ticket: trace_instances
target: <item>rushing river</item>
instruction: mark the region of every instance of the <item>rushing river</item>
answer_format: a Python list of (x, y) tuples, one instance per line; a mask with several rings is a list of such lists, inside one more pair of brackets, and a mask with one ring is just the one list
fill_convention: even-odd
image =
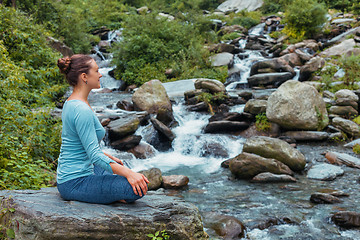
[[(349, 230), (338, 228), (330, 219), (331, 215), (340, 210), (360, 211), (359, 170), (343, 166), (346, 174), (331, 181), (321, 181), (308, 179), (305, 173), (296, 173), (297, 183), (269, 183), (265, 184), (253, 183), (243, 180), (234, 179), (229, 170), (220, 167), (221, 162), (241, 153), (243, 144), (246, 139), (241, 137), (227, 134), (203, 134), (202, 129), (207, 123), (210, 115), (206, 114), (187, 111), (182, 98), (176, 98), (173, 107), (175, 119), (179, 122), (179, 126), (173, 129), (176, 137), (172, 144), (172, 150), (165, 152), (157, 152), (155, 157), (148, 159), (135, 159), (132, 155), (120, 152), (103, 145), (105, 150), (124, 159), (125, 163), (136, 171), (155, 167), (160, 169), (164, 175), (179, 174), (188, 176), (190, 180), (189, 185), (186, 189), (175, 191), (165, 191), (166, 194), (176, 195), (196, 205), (204, 217), (210, 213), (234, 216), (243, 222), (247, 228), (246, 239), (255, 239), (259, 240), (272, 239), (295, 239), (313, 240), (324, 239), (360, 239), (360, 229)], [(308, 163), (307, 167), (320, 162), (326, 162), (322, 153), (330, 150), (352, 154), (350, 150), (343, 148), (341, 144), (322, 143), (300, 144), (296, 147), (305, 155)], [(121, 92), (101, 93), (95, 91), (90, 94), (89, 101), (95, 110), (112, 112), (117, 101), (131, 98), (130, 94)], [(325, 192), (331, 190), (341, 190), (351, 196), (342, 198), (343, 202), (336, 204), (314, 204), (309, 201), (311, 194), (317, 192)], [(247, 69), (241, 76), (238, 82), (243, 83), (246, 79), (252, 63), (263, 58), (258, 52), (248, 52), (250, 57), (244, 60), (235, 59), (235, 63), (243, 69)], [(211, 157), (204, 157), (204, 146), (211, 143), (220, 144), (229, 153), (229, 158)], [(112, 69), (108, 60), (99, 63), (101, 73), (105, 76), (101, 80), (103, 88), (117, 88), (119, 84), (108, 75), (108, 71)], [(255, 227), (259, 224), (271, 218), (280, 219), (279, 224), (261, 230)], [(139, 128), (136, 134), (144, 136), (147, 132), (147, 126)], [(221, 239), (210, 229), (205, 229), (212, 239)], [(243, 106), (234, 106), (231, 111), (242, 111)], [(236, 92), (235, 83), (227, 89)]]

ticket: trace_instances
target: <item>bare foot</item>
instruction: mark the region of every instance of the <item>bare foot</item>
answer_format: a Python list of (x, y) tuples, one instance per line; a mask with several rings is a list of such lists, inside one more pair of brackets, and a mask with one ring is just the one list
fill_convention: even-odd
[(128, 203), (124, 200), (118, 200), (118, 202), (124, 203)]

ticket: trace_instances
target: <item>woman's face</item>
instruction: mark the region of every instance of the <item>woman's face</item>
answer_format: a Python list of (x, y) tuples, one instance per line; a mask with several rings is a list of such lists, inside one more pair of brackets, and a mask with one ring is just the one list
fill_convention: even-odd
[(102, 76), (100, 72), (99, 73), (99, 68), (97, 64), (94, 60), (92, 60), (90, 65), (91, 67), (88, 74), (86, 75), (87, 77), (87, 85), (92, 89), (96, 89), (100, 88), (100, 79)]

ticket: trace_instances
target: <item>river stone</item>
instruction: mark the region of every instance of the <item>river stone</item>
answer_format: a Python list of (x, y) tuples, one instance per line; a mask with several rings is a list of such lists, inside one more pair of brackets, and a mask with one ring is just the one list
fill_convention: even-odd
[(308, 170), (307, 177), (311, 179), (322, 180), (334, 180), (337, 176), (342, 175), (344, 174), (344, 170), (341, 167), (332, 165), (331, 164), (323, 163), (324, 164), (313, 165), (309, 171)]
[(335, 94), (327, 90), (323, 91), (323, 97), (325, 98), (334, 99), (335, 98)]
[(110, 141), (115, 141), (122, 138), (132, 134), (137, 130), (140, 123), (140, 119), (135, 115), (130, 115), (126, 118), (121, 118), (110, 122), (107, 126), (109, 130), (108, 129), (109, 137)]
[(294, 139), (297, 141), (321, 141), (326, 140), (329, 136), (330, 135), (326, 132), (312, 131), (288, 131), (283, 134), (283, 135)]
[(354, 39), (348, 39), (341, 42), (341, 43), (331, 47), (327, 49), (320, 53), (321, 56), (329, 57), (334, 56), (341, 56), (345, 54), (346, 52), (355, 47), (356, 43)]
[(293, 67), (297, 66), (301, 66), (303, 65), (299, 56), (295, 53), (291, 53), (284, 55), (279, 58), (282, 59), (288, 64)]
[(296, 179), (293, 177), (289, 175), (283, 174), (275, 174), (267, 172), (265, 172), (257, 175), (250, 181), (253, 182), (261, 183), (280, 182), (296, 182)]
[(261, 0), (227, 0), (218, 6), (217, 9), (218, 10), (225, 13), (229, 12), (233, 12), (236, 11), (236, 13), (237, 13), (243, 10), (246, 10), (250, 12), (255, 10), (261, 7), (263, 3), (263, 1)]
[(229, 160), (230, 162), (229, 166), (230, 170), (237, 178), (242, 179), (250, 179), (259, 174), (259, 173), (268, 172), (276, 174), (282, 174), (293, 175), (293, 173), (288, 166), (277, 160), (268, 158), (264, 158), (258, 155), (244, 152)]
[(142, 141), (136, 146), (128, 151), (129, 152), (133, 154), (136, 158), (140, 159), (144, 159), (154, 157), (156, 152), (155, 148), (151, 145), (147, 143)]
[(216, 133), (227, 132), (238, 131), (243, 130), (249, 127), (249, 123), (245, 122), (227, 121), (214, 121), (214, 122), (207, 123), (209, 124), (204, 128), (204, 132), (207, 133)]
[(346, 117), (354, 116), (358, 115), (358, 111), (356, 110), (351, 106), (331, 106), (328, 111), (330, 113), (328, 114), (333, 114)]
[(214, 213), (204, 213), (204, 227), (214, 230), (217, 235), (222, 237), (222, 239), (239, 239), (244, 237), (245, 231), (245, 227), (241, 221), (236, 218), (232, 216), (223, 215), (219, 215)]
[(228, 158), (229, 156), (229, 154), (227, 150), (220, 142), (215, 142), (215, 141), (213, 142), (206, 142), (203, 144), (202, 151), (200, 155), (202, 157), (207, 157), (211, 156), (215, 157)]
[(319, 204), (327, 204), (340, 203), (341, 201), (340, 199), (330, 194), (324, 193), (315, 193), (311, 195), (310, 200), (311, 202)]
[(337, 98), (335, 102), (337, 104), (335, 105), (342, 106), (352, 106), (355, 110), (358, 109), (358, 103), (356, 101), (350, 100), (346, 98)]
[(350, 120), (345, 119), (338, 117), (336, 117), (332, 119), (332, 125), (337, 128), (338, 128), (344, 132), (354, 137), (359, 137), (360, 135), (360, 130), (359, 125), (358, 125), (354, 122)]
[(139, 173), (143, 174), (149, 181), (148, 185), (148, 189), (151, 190), (156, 190), (160, 188), (163, 180), (163, 178), (161, 170), (158, 168), (152, 168), (148, 170), (139, 171)]
[(355, 227), (360, 227), (360, 213), (356, 212), (348, 211), (342, 211), (334, 214), (331, 219), (335, 224), (339, 226), (348, 228)]
[(156, 130), (161, 133), (165, 136), (171, 141), (173, 141), (174, 140), (176, 136), (175, 135), (171, 130), (170, 128), (169, 128), (164, 124), (158, 120), (152, 117), (151, 116), (150, 120)]
[(250, 113), (256, 115), (260, 113), (264, 113), (266, 112), (267, 100), (250, 99), (246, 104), (244, 108), (244, 112)]
[(274, 138), (262, 136), (248, 138), (243, 147), (243, 151), (248, 153), (252, 153), (268, 158), (273, 158), (285, 164), (294, 171), (300, 171), (304, 169), (306, 163), (305, 156), (299, 151), (286, 142), (282, 140)]
[(309, 60), (305, 65), (300, 68), (299, 81), (305, 81), (309, 80), (313, 73), (317, 71), (318, 70), (323, 68), (325, 64), (325, 60), (322, 58), (317, 56)]
[(200, 78), (196, 80), (194, 84), (196, 89), (206, 89), (213, 93), (225, 92), (225, 88), (224, 84), (217, 80), (214, 79), (210, 79)]
[(172, 106), (169, 98), (164, 87), (160, 81), (155, 79), (145, 83), (140, 87), (136, 90), (132, 97), (132, 102), (133, 100), (135, 110), (146, 111), (150, 113), (157, 113), (158, 109), (166, 109), (172, 113)]
[(277, 83), (278, 84), (282, 83), (292, 78), (294, 76), (289, 72), (282, 72), (278, 73), (268, 73), (258, 74), (250, 76), (247, 80), (249, 84), (250, 88), (252, 86), (266, 85), (273, 84)]
[(344, 145), (344, 147), (351, 148), (352, 148), (357, 144), (359, 144), (360, 146), (360, 138), (356, 139)]
[(295, 76), (295, 73), (293, 68), (282, 59), (278, 58), (274, 58), (269, 60), (261, 61), (254, 63), (251, 67), (250, 76), (257, 74), (258, 74), (260, 69), (265, 69), (269, 68), (274, 70), (276, 72), (289, 72), (293, 75), (291, 76)]
[(178, 189), (184, 187), (188, 185), (189, 179), (187, 176), (181, 175), (171, 175), (169, 176), (163, 176), (163, 180), (162, 185), (165, 189)]
[(330, 163), (339, 165), (344, 164), (350, 167), (359, 168), (360, 168), (360, 159), (358, 158), (345, 153), (331, 152), (327, 152), (325, 156), (329, 161)]
[(111, 143), (111, 147), (112, 147), (118, 150), (122, 151), (126, 151), (132, 148), (133, 148), (139, 144), (142, 138), (141, 136), (137, 135), (132, 135), (128, 136), (119, 140), (115, 141)]
[(14, 226), (17, 240), (79, 240), (83, 239), (104, 240), (111, 240), (115, 239), (124, 240), (144, 240), (149, 233), (154, 233), (160, 229), (165, 229), (172, 239), (183, 240), (208, 239), (207, 235), (204, 231), (199, 212), (195, 206), (178, 198), (150, 192), (143, 198), (137, 201), (133, 204), (116, 203), (107, 205), (92, 204), (75, 201), (64, 201), (60, 196), (56, 188), (46, 188), (39, 190), (5, 191), (0, 191), (0, 197), (4, 197), (1, 202), (2, 206), (7, 207), (10, 205), (15, 208), (15, 212), (11, 216), (12, 222), (18, 222), (18, 227)]
[(340, 90), (335, 93), (335, 97), (338, 99), (339, 98), (343, 98), (348, 99), (352, 101), (356, 101), (355, 102), (359, 101), (359, 97), (352, 91), (347, 89), (342, 89)]
[(289, 80), (284, 83), (273, 93), (269, 96), (266, 115), (270, 122), (274, 122), (286, 129), (316, 130), (320, 130), (327, 126), (329, 121), (325, 104), (321, 96), (314, 87), (308, 85), (294, 80)]
[(210, 57), (211, 65), (212, 66), (216, 67), (221, 66), (226, 66), (230, 64), (233, 61), (234, 55), (230, 53), (224, 52), (225, 53), (220, 53), (212, 56)]

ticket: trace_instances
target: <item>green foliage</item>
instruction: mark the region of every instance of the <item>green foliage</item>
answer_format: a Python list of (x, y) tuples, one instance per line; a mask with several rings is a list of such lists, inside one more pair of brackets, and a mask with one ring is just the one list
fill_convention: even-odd
[(271, 125), (267, 117), (266, 118), (266, 113), (260, 113), (255, 116), (256, 121), (255, 124), (257, 130), (260, 131), (266, 131), (270, 130), (271, 126)]
[(40, 26), (35, 24), (32, 19), (12, 9), (0, 6), (0, 27), (1, 31), (0, 40), (0, 135), (1, 142), (0, 147), (0, 189), (21, 189), (28, 188), (35, 189), (47, 186), (53, 179), (53, 172), (54, 162), (58, 156), (60, 145), (60, 134), (61, 126), (59, 121), (50, 117), (49, 108), (53, 107), (52, 100), (56, 100), (64, 91), (64, 81), (57, 68), (56, 61), (59, 56), (47, 45), (45, 37), (49, 34)]
[(238, 13), (231, 13), (230, 16), (231, 20), (228, 23), (228, 25), (240, 25), (248, 29), (255, 26), (260, 23), (261, 13), (257, 11), (249, 12), (247, 10), (243, 10)]
[(353, 86), (355, 82), (360, 82), (360, 64), (359, 66), (360, 59), (360, 55), (354, 56), (356, 55), (351, 55), (350, 57), (346, 56), (345, 58), (345, 56), (340, 59), (340, 66), (343, 70), (344, 68), (345, 73), (344, 77), (342, 79), (345, 85)]
[(13, 228), (12, 227), (12, 222), (13, 221), (9, 220), (9, 215), (14, 213), (15, 211), (15, 209), (10, 207), (5, 207), (5, 205), (8, 205), (8, 199), (5, 200), (1, 199), (0, 200), (0, 239), (15, 239), (15, 232)]
[(327, 6), (328, 8), (340, 10), (343, 12), (355, 11), (353, 12), (358, 13), (360, 12), (358, 12), (360, 5), (360, 4), (358, 0), (323, 0), (323, 1)]
[(355, 144), (352, 149), (355, 154), (360, 154), (360, 144)]
[(360, 125), (360, 116), (358, 116), (353, 119), (351, 120), (354, 122), (359, 125)]
[(264, 2), (261, 8), (262, 13), (267, 14), (280, 12), (278, 11), (284, 11), (286, 6), (289, 4), (290, 4), (291, 0), (264, 0)]
[(283, 31), (291, 38), (295, 39), (299, 41), (305, 38), (310, 38), (315, 34), (320, 31), (323, 25), (326, 21), (326, 16), (327, 11), (324, 5), (319, 3), (315, 0), (293, 0), (286, 8), (284, 21), (287, 25)]
[[(185, 22), (178, 20), (168, 22), (167, 18), (159, 17), (155, 14), (148, 14), (146, 15), (129, 15), (124, 22), (123, 41), (113, 47), (114, 51), (114, 63), (117, 67), (115, 71), (116, 76), (131, 84), (140, 85), (152, 79), (158, 79), (164, 82), (169, 80), (180, 79), (192, 75), (191, 78), (202, 73), (201, 77), (205, 77), (210, 78), (211, 73), (219, 70), (211, 68), (207, 60), (209, 56), (209, 51), (203, 48), (204, 39), (201, 35), (199, 28), (203, 28), (202, 24), (198, 25), (192, 22)], [(167, 79), (164, 70), (172, 68), (175, 75), (171, 79)], [(221, 69), (221, 76), (223, 72)]]
[(151, 240), (170, 240), (170, 236), (167, 234), (166, 230), (165, 230), (160, 231), (162, 232), (158, 231), (154, 234), (149, 234), (146, 236), (151, 238)]

